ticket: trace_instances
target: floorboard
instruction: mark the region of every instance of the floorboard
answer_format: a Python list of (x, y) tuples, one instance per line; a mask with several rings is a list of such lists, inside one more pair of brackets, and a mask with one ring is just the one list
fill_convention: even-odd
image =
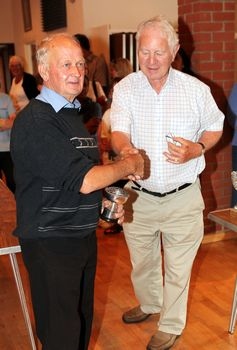
[[(202, 244), (194, 265), (190, 288), (187, 326), (182, 335), (172, 349), (179, 350), (237, 350), (237, 330), (232, 336), (228, 332), (229, 321), (232, 302), (234, 284), (237, 273), (237, 238), (224, 241)], [(104, 235), (102, 230), (98, 229), (97, 233), (98, 241), (98, 261), (95, 292), (95, 309), (92, 335), (89, 350), (144, 350), (151, 336), (155, 332), (159, 315), (154, 315), (144, 322), (139, 324), (129, 325), (124, 324), (121, 319), (122, 313), (131, 307), (136, 306), (137, 302), (134, 295), (130, 279), (131, 266), (123, 233), (112, 235)], [(31, 350), (29, 338), (26, 329), (8, 256), (0, 256), (0, 350)], [(21, 258), (21, 254), (17, 254), (19, 264), (28, 303), (30, 306), (30, 297), (28, 285), (28, 279)]]

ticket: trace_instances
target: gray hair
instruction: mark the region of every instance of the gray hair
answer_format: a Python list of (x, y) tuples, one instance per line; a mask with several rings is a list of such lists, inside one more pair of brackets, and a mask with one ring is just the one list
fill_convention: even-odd
[(43, 39), (39, 45), (37, 50), (36, 55), (37, 64), (40, 65), (48, 65), (48, 54), (51, 49), (56, 45), (57, 39), (66, 38), (73, 41), (79, 45), (80, 47), (80, 45), (76, 39), (75, 38), (75, 37), (67, 33), (57, 33)]
[(171, 23), (162, 15), (160, 15), (144, 21), (139, 24), (137, 29), (136, 40), (138, 45), (142, 32), (147, 28), (158, 28), (164, 37), (166, 37), (168, 42), (169, 47), (171, 51), (179, 44), (179, 40), (178, 35), (175, 29)]
[(9, 62), (9, 66), (13, 64), (20, 64), (24, 70), (25, 61), (23, 57), (15, 55), (14, 55), (10, 57)]

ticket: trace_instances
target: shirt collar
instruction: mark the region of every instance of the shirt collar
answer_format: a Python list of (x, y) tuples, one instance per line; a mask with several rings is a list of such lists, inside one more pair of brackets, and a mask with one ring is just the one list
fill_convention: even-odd
[(69, 102), (66, 98), (54, 91), (44, 86), (43, 86), (40, 93), (36, 98), (37, 99), (50, 104), (56, 112), (57, 112), (63, 108), (65, 107), (68, 108), (75, 108), (79, 109), (81, 105), (79, 101), (75, 98), (73, 102)]

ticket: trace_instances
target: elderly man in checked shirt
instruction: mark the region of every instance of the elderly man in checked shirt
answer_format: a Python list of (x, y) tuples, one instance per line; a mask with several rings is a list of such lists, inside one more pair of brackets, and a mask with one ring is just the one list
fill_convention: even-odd
[[(122, 318), (125, 323), (132, 323), (144, 321), (155, 312), (160, 314), (157, 330), (147, 345), (148, 350), (163, 350), (171, 348), (184, 329), (186, 322), (188, 291), (192, 265), (203, 237), (204, 226), (203, 221), (204, 204), (200, 188), (199, 176), (205, 167), (204, 153), (217, 143), (222, 134), (224, 116), (217, 106), (210, 92), (209, 87), (197, 79), (172, 68), (171, 64), (179, 48), (179, 41), (175, 30), (165, 18), (159, 16), (143, 22), (139, 25), (136, 38), (140, 71), (130, 74), (115, 86), (111, 114), (113, 149), (121, 156), (133, 148), (142, 149), (148, 159), (145, 178), (136, 182), (129, 181), (125, 188), (131, 193), (126, 205), (126, 213), (123, 228), (130, 255), (132, 266), (132, 282), (139, 305), (124, 313)], [(162, 274), (162, 257), (161, 241), (164, 255), (164, 274)]]

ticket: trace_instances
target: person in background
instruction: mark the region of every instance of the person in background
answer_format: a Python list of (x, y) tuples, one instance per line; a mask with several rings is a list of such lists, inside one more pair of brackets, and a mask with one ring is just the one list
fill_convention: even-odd
[(84, 80), (83, 87), (81, 92), (77, 97), (78, 101), (80, 102), (81, 106), (79, 113), (80, 116), (82, 116), (83, 122), (85, 125), (90, 134), (96, 137), (97, 140), (97, 133), (99, 126), (101, 122), (102, 114), (102, 109), (100, 104), (94, 101), (89, 97), (87, 96), (89, 87), (89, 79), (87, 75), (84, 75)]
[(115, 85), (122, 79), (129, 74), (133, 72), (132, 66), (129, 60), (125, 58), (118, 58), (115, 60), (111, 61), (110, 66), (110, 70), (111, 84), (110, 89), (108, 94), (107, 107), (103, 115), (102, 120), (99, 131), (100, 135), (100, 143), (102, 155), (105, 159), (110, 158), (108, 152), (114, 153), (111, 147), (111, 136), (110, 113), (110, 109), (112, 101), (113, 90)]
[(11, 57), (10, 56), (9, 65), (9, 69), (12, 77), (12, 81), (10, 89), (9, 94), (13, 101), (14, 106), (17, 113), (25, 107), (29, 102), (32, 98), (36, 97), (39, 93), (37, 86), (37, 82), (35, 77), (31, 74), (24, 71), (24, 61), (22, 57), (16, 55)]
[(97, 138), (97, 133), (100, 123), (101, 123), (102, 113), (101, 105), (99, 103), (95, 102), (88, 98), (85, 98), (81, 103), (81, 108), (79, 114), (81, 117), (82, 115), (83, 122), (85, 125), (90, 134)]
[[(129, 74), (133, 72), (132, 66), (129, 60), (125, 58), (119, 58), (112, 61), (110, 65), (111, 85), (110, 90), (108, 95), (107, 108), (104, 113), (100, 124), (98, 129), (98, 133), (99, 145), (101, 153), (101, 159), (103, 164), (108, 164), (112, 162), (116, 159), (116, 155), (112, 149), (111, 144), (111, 132), (110, 113), (110, 109), (112, 101), (113, 90), (115, 85), (122, 79)], [(107, 224), (104, 230), (104, 234), (116, 234), (122, 232), (122, 226), (117, 223), (113, 223), (109, 225)], [(122, 179), (113, 184), (113, 185), (117, 187), (124, 187), (127, 182), (127, 179)], [(105, 226), (103, 222), (101, 222), (100, 226), (103, 227)]]
[(110, 107), (112, 100), (113, 87), (119, 80), (123, 78), (129, 74), (133, 72), (133, 68), (130, 61), (126, 58), (118, 58), (110, 62), (110, 77), (111, 83), (108, 95), (107, 108), (111, 108)]
[[(227, 119), (230, 125), (233, 129), (234, 130), (233, 134), (232, 143), (232, 171), (237, 171), (237, 83), (235, 83), (232, 88), (232, 89), (228, 98)], [(237, 192), (233, 186), (232, 185), (231, 206), (231, 207), (235, 207), (237, 204)]]
[(185, 328), (190, 277), (193, 263), (203, 237), (204, 229), (203, 217), (204, 203), (201, 192), (199, 177), (205, 167), (204, 153), (213, 147), (222, 135), (224, 115), (217, 106), (208, 86), (196, 78), (171, 67), (179, 48), (179, 41), (175, 29), (163, 16), (157, 16), (141, 23), (138, 27), (136, 38), (140, 71), (130, 74), (115, 85), (111, 110), (112, 147), (119, 157), (134, 149), (138, 149), (146, 155), (144, 178), (138, 181), (129, 181), (124, 187), (130, 194), (125, 206), (125, 216), (123, 228), (130, 255), (132, 266), (132, 282), (139, 305), (125, 312), (122, 317), (123, 321), (128, 324), (145, 321), (152, 314), (160, 313), (156, 333), (151, 337), (146, 350), (166, 350), (172, 347)]
[(103, 55), (98, 56), (94, 54), (91, 50), (91, 46), (88, 37), (84, 34), (77, 33), (75, 36), (82, 48), (84, 57), (86, 61), (87, 70), (87, 74), (89, 78), (90, 84), (94, 85), (93, 87), (94, 93), (97, 98), (102, 98), (103, 95), (107, 96), (109, 85), (109, 75), (108, 66)]
[(133, 72), (132, 66), (129, 60), (125, 58), (119, 58), (112, 61), (110, 65), (111, 84), (108, 96), (107, 107), (103, 115), (101, 123), (99, 129), (99, 138), (102, 160), (104, 164), (109, 160), (111, 161), (115, 155), (111, 147), (111, 132), (110, 113), (110, 109), (112, 101), (113, 90), (115, 85), (122, 79), (129, 74)]
[[(36, 325), (36, 332), (44, 350), (87, 350), (91, 332), (93, 313), (93, 299), (97, 254), (96, 231), (102, 206), (111, 206), (111, 201), (102, 201), (102, 189), (120, 179), (127, 176), (133, 179), (140, 179), (143, 175), (144, 161), (140, 153), (135, 150), (109, 165), (100, 165), (98, 147), (95, 138), (90, 135), (79, 115), (80, 103), (76, 98), (82, 92), (85, 70), (85, 62), (82, 50), (75, 38), (65, 33), (58, 33), (43, 40), (37, 50), (36, 56), (39, 74), (43, 77), (43, 86), (39, 95), (34, 99), (20, 112), (14, 122), (11, 138), (11, 153), (14, 165), (14, 172), (16, 184), (16, 193), (17, 223), (14, 235), (18, 236), (25, 266), (28, 270)], [(121, 223), (123, 219), (123, 207), (118, 205), (117, 217)]]
[[(111, 133), (110, 112), (110, 108), (111, 107), (107, 108), (102, 117), (101, 123), (99, 124), (98, 131), (98, 140), (101, 160), (102, 164), (109, 164), (115, 161), (117, 157), (115, 152), (113, 150), (111, 144)], [(112, 223), (105, 223), (102, 219), (98, 225), (104, 229), (104, 234), (116, 234), (121, 232), (123, 228), (118, 222)], [(122, 179), (113, 184), (113, 186), (123, 188), (127, 182), (127, 179)], [(113, 79), (113, 85), (111, 85), (110, 94), (111, 97), (110, 102), (111, 105), (112, 99), (112, 94), (114, 85), (118, 83), (122, 78), (117, 77)]]
[(133, 69), (130, 61), (126, 58), (121, 58), (121, 57), (111, 61), (110, 66), (110, 75), (112, 80), (115, 78), (122, 78), (133, 72)]
[(11, 129), (16, 115), (12, 100), (8, 94), (0, 92), (0, 178), (5, 176), (6, 183), (9, 189), (14, 193), (15, 191), (15, 183), (13, 173), (13, 165), (10, 153), (10, 141)]

